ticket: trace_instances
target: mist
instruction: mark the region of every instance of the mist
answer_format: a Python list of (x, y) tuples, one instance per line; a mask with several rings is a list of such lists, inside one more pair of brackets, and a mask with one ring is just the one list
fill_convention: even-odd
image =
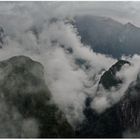
[[(41, 2), (28, 3), (24, 2), (18, 3), (4, 2), (6, 3), (1, 3), (0, 11), (2, 11), (0, 15), (0, 25), (4, 28), (5, 34), (4, 42), (3, 46), (0, 50), (0, 61), (5, 60), (13, 56), (24, 55), (29, 57), (39, 62), (44, 66), (46, 83), (51, 91), (52, 97), (52, 101), (56, 103), (59, 107), (65, 114), (70, 124), (74, 127), (79, 123), (84, 120), (84, 116), (83, 111), (85, 107), (85, 101), (88, 96), (91, 96), (93, 99), (91, 106), (94, 109), (99, 113), (101, 113), (105, 110), (110, 107), (121, 99), (132, 81), (135, 81), (140, 69), (139, 65), (140, 59), (140, 55), (135, 55), (128, 58), (124, 56), (122, 59), (125, 60), (127, 59), (131, 64), (130, 66), (126, 65), (115, 75), (123, 79), (123, 83), (119, 89), (112, 88), (111, 91), (107, 91), (102, 87), (99, 88), (100, 95), (99, 97), (96, 91), (101, 75), (113, 65), (117, 60), (109, 56), (97, 53), (90, 49), (90, 47), (86, 45), (81, 42), (81, 38), (75, 27), (71, 23), (76, 12), (77, 11), (68, 13), (70, 9), (66, 7), (61, 3), (49, 2), (45, 4)], [(35, 128), (34, 132), (30, 133), (38, 135), (38, 126), (37, 122), (33, 119), (29, 120), (23, 121), (23, 136), (29, 134), (25, 129), (31, 126)], [(85, 64), (81, 65), (80, 67), (76, 62), (77, 59), (84, 60)], [(87, 70), (85, 65), (86, 63), (89, 67)], [(2, 122), (2, 118), (0, 116), (0, 122)], [(71, 8), (72, 2), (69, 7)], [(64, 10), (67, 12), (61, 12)], [(6, 14), (4, 9), (6, 9)]]

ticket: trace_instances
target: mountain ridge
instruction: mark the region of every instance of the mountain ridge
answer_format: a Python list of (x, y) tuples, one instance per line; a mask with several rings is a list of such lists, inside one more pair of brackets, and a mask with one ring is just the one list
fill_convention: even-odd
[(113, 56), (115, 58), (121, 58), (122, 55), (132, 55), (136, 53), (138, 53), (139, 55), (140, 49), (140, 45), (139, 47), (140, 41), (140, 28), (136, 26), (129, 22), (125, 24), (120, 23), (110, 18), (101, 17), (95, 16), (78, 16), (76, 17), (75, 18), (75, 22), (73, 23), (76, 28), (77, 28), (78, 32), (81, 37), (81, 41), (85, 44), (89, 45), (94, 51), (100, 53)]

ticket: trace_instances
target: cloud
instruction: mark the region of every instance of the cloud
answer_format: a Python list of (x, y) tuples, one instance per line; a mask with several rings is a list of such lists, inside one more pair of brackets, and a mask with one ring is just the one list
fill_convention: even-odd
[[(7, 13), (2, 12), (0, 16), (2, 20), (1, 24), (6, 32), (6, 36), (4, 45), (0, 52), (0, 59), (1, 61), (16, 55), (23, 55), (28, 56), (37, 61), (43, 64), (45, 71), (46, 82), (51, 90), (52, 96), (52, 100), (59, 106), (61, 110), (65, 113), (68, 120), (72, 125), (81, 121), (84, 119), (83, 112), (85, 99), (89, 94), (94, 96), (94, 90), (100, 76), (100, 71), (103, 69), (108, 69), (116, 60), (94, 52), (89, 47), (82, 44), (80, 38), (77, 31), (71, 24), (66, 22), (61, 16), (55, 17), (62, 12), (58, 12), (57, 15), (57, 10), (53, 13), (50, 12), (52, 7), (56, 7), (57, 9), (56, 3), (29, 3), (28, 6), (26, 2), (17, 4), (15, 3), (4, 3), (5, 5), (7, 4), (9, 12), (8, 10)], [(81, 59), (85, 61), (91, 67), (88, 69), (84, 69), (83, 67), (79, 67), (75, 62), (76, 59)], [(67, 50), (70, 48), (72, 49), (72, 54)], [(94, 77), (97, 81), (93, 81), (91, 77)], [(57, 20), (51, 20), (55, 18)]]
[(108, 96), (104, 96), (98, 97), (99, 96), (95, 97), (93, 102), (91, 103), (91, 107), (99, 113), (103, 113), (101, 112), (105, 111), (105, 109), (109, 108), (111, 105), (108, 100), (107, 97)]
[[(68, 120), (73, 126), (84, 119), (83, 111), (84, 107), (84, 103), (87, 96), (91, 95), (94, 99), (91, 106), (99, 112), (103, 111), (114, 103), (116, 103), (123, 96), (125, 91), (131, 82), (131, 81), (135, 80), (135, 76), (139, 69), (137, 68), (138, 64), (139, 56), (135, 56), (132, 58), (128, 59), (136, 64), (129, 67), (125, 67), (116, 75), (124, 78), (124, 86), (119, 90), (113, 89), (109, 92), (101, 88), (99, 92), (102, 92), (101, 97), (96, 96), (96, 90), (101, 74), (102, 69), (107, 70), (118, 60), (93, 52), (95, 51), (90, 50), (90, 47), (85, 45), (81, 43), (80, 37), (76, 29), (69, 23), (65, 19), (71, 19), (74, 15), (87, 14), (92, 13), (93, 10), (97, 14), (102, 15), (104, 12), (106, 16), (114, 10), (111, 8), (114, 5), (119, 8), (122, 3), (121, 2), (115, 4), (110, 2), (108, 6), (104, 6), (104, 3), (98, 2), (91, 4), (90, 2), (86, 3), (73, 2), (69, 3), (61, 2), (30, 2), (28, 3), (24, 2), (16, 3), (5, 2), (0, 8), (1, 13), (0, 16), (0, 25), (3, 26), (6, 33), (5, 43), (3, 47), (0, 51), (0, 59), (1, 61), (16, 55), (23, 55), (28, 56), (35, 60), (39, 62), (44, 65), (46, 82), (51, 91), (52, 95), (52, 99), (60, 108), (65, 114)], [(75, 62), (76, 59), (81, 59), (85, 61), (89, 65), (89, 69), (85, 69), (84, 64), (83, 67), (78, 66)], [(127, 3), (123, 3), (127, 9)], [(32, 126), (36, 125), (36, 123), (31, 123)], [(117, 14), (120, 18), (121, 12)], [(135, 70), (136, 74), (131, 73)], [(83, 12), (82, 8), (84, 9), (85, 13)], [(70, 48), (72, 52), (69, 51)]]
[[(77, 34), (76, 28), (75, 30), (72, 25), (68, 24), (67, 24), (63, 21), (58, 21), (54, 23), (53, 23), (45, 30), (40, 34), (42, 45), (42, 46), (46, 46), (46, 41), (47, 39), (47, 52), (44, 56), (46, 59), (43, 64), (45, 66), (46, 72), (46, 78), (51, 91), (52, 91), (53, 96), (55, 101), (60, 107), (65, 112), (68, 119), (72, 124), (78, 121), (82, 121), (84, 116), (83, 115), (84, 103), (87, 96), (87, 92), (89, 94), (94, 94), (93, 85), (90, 85), (90, 83), (93, 83), (93, 80), (90, 80), (92, 76), (98, 74), (100, 70), (105, 69), (109, 67), (111, 63), (113, 64), (115, 60), (111, 58), (109, 58), (103, 55), (97, 54), (91, 50), (90, 51), (90, 47), (86, 46), (85, 46), (81, 43), (80, 38)], [(75, 64), (75, 59), (82, 59), (90, 63), (91, 68), (87, 72), (86, 70), (81, 68)], [(73, 53), (69, 53), (68, 54), (67, 49), (72, 47)], [(90, 87), (91, 88), (87, 88), (86, 85)]]
[[(118, 78), (122, 80), (123, 82), (118, 88), (114, 87), (110, 90), (107, 90), (102, 86), (99, 87), (97, 94), (93, 100), (91, 104), (91, 107), (97, 111), (99, 113), (101, 113), (106, 109), (110, 107), (119, 101), (126, 93), (131, 83), (136, 81), (138, 76), (140, 72), (140, 57), (139, 55), (135, 55), (130, 57), (123, 56), (122, 59), (125, 60), (129, 61), (132, 64), (130, 65), (126, 64), (123, 66), (122, 67), (120, 71), (116, 73), (116, 78)], [(131, 95), (134, 96), (135, 96), (134, 92), (132, 92)]]
[(5, 100), (5, 98), (2, 98), (2, 93), (0, 93), (0, 124), (0, 138), (15, 138), (28, 137), (32, 138), (34, 137), (38, 137), (39, 131), (38, 127), (38, 123), (37, 123), (36, 119), (32, 118), (27, 119), (23, 119), (22, 115), (19, 112), (13, 105), (8, 104)]

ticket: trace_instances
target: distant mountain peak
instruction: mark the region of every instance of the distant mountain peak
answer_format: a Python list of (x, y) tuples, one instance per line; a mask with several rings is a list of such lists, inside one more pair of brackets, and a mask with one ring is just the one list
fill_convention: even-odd
[(126, 28), (138, 28), (130, 22), (127, 23), (124, 25)]
[(77, 16), (75, 19), (75, 27), (77, 28), (78, 32), (81, 37), (81, 41), (85, 44), (89, 45), (94, 51), (103, 54), (105, 54), (113, 56), (115, 58), (121, 58), (122, 55), (132, 55), (136, 53), (140, 54), (140, 46), (139, 48), (140, 40), (140, 28), (136, 26), (129, 22), (125, 24), (123, 24), (111, 18), (104, 17), (90, 16)]

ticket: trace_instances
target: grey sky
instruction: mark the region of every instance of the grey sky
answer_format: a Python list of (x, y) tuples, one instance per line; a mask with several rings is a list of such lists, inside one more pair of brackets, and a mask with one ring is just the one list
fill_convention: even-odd
[(0, 15), (4, 14), (5, 15), (7, 16), (8, 15), (15, 12), (16, 14), (18, 8), (18, 12), (21, 11), (21, 13), (26, 14), (27, 11), (32, 13), (36, 13), (35, 16), (39, 11), (39, 14), (38, 15), (43, 17), (46, 16), (51, 13), (54, 16), (66, 16), (83, 15), (87, 14), (103, 16), (111, 17), (124, 23), (129, 22), (130, 22), (138, 26), (140, 26), (140, 2), (136, 1), (129, 1), (119, 2), (111, 1), (109, 2), (98, 1), (94, 2), (35, 2), (34, 4), (31, 2), (0, 2)]

